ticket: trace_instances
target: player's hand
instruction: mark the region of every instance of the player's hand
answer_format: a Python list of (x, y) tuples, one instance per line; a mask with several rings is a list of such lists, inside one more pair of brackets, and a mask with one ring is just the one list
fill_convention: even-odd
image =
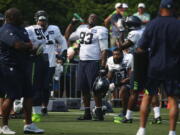
[(79, 22), (79, 19), (78, 19), (74, 17), (73, 17), (71, 21), (71, 24), (74, 25)]
[(44, 48), (44, 44), (41, 45), (40, 44), (36, 50), (36, 55), (38, 56), (42, 54), (43, 54)]
[(46, 43), (46, 45), (50, 45), (55, 44), (55, 40), (47, 40)]

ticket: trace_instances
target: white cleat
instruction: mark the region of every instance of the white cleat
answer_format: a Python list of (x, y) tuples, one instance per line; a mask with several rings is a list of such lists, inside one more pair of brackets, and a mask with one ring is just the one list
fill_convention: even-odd
[(44, 130), (43, 129), (39, 129), (34, 123), (32, 123), (28, 125), (24, 125), (24, 134), (43, 134), (44, 132)]
[(0, 130), (1, 133), (3, 134), (7, 134), (11, 135), (16, 134), (16, 132), (11, 130), (6, 124), (5, 126), (3, 126)]

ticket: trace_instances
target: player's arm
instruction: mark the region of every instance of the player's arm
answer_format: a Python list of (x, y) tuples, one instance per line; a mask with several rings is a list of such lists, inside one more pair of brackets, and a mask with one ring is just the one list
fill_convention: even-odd
[(14, 48), (17, 50), (23, 50), (21, 51), (26, 50), (31, 50), (33, 45), (32, 44), (31, 42), (30, 42), (16, 41), (14, 44)]
[(107, 54), (108, 54), (107, 49), (108, 51), (108, 31), (104, 26), (104, 29), (100, 32), (99, 37), (99, 44), (101, 52), (101, 66), (104, 67), (106, 66)]
[(150, 28), (147, 26), (146, 27), (146, 28), (144, 32), (143, 33), (142, 37), (139, 41), (138, 44), (138, 48), (136, 49), (136, 53), (144, 53), (148, 51), (149, 46), (149, 42), (151, 39), (151, 37), (148, 29)]
[(68, 40), (70, 36), (73, 31), (75, 24), (79, 21), (77, 19), (73, 18), (71, 22), (67, 27), (65, 31), (65, 36), (66, 40)]
[(105, 17), (104, 23), (105, 27), (107, 27), (108, 28), (111, 21), (112, 15), (109, 15), (106, 19)]
[(130, 79), (131, 69), (129, 68), (127, 72), (127, 78), (126, 78), (122, 80), (121, 79), (121, 84), (124, 84), (129, 83)]
[(122, 50), (126, 49), (134, 45), (134, 43), (130, 40), (126, 40), (120, 47), (121, 51)]
[(99, 40), (99, 41), (101, 52), (101, 66), (104, 67), (105, 67), (107, 58), (107, 54), (108, 44), (108, 39), (103, 39)]
[[(6, 31), (2, 36), (2, 42), (3, 42), (13, 48), (17, 50), (24, 51), (28, 51), (32, 49), (32, 44), (29, 39), (27, 35), (26, 41), (27, 39), (27, 42), (24, 42), (24, 40), (20, 38), (19, 37), (16, 33), (10, 31)], [(10, 34), (11, 33), (13, 34)]]

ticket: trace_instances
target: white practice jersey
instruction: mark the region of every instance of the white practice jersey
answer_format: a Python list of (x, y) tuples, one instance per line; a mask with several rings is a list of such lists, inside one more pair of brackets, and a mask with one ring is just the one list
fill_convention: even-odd
[(113, 56), (109, 57), (107, 60), (107, 64), (106, 64), (108, 68), (109, 71), (114, 71), (112, 70), (120, 71), (120, 70), (125, 68), (127, 70), (132, 68), (133, 60), (133, 55), (129, 53), (129, 54), (124, 53), (123, 59), (122, 62), (120, 62), (117, 64), (114, 63)]
[(108, 32), (107, 28), (106, 28), (102, 26), (95, 26), (91, 28), (89, 28), (89, 26), (85, 24), (84, 25), (80, 25), (76, 30), (76, 31), (71, 34), (69, 40), (80, 40), (80, 52), (79, 57), (80, 55), (80, 60), (98, 60), (100, 59), (101, 51), (102, 51), (109, 48), (108, 47), (107, 45), (102, 46), (101, 44), (100, 46), (100, 42), (104, 40), (108, 40)]
[(62, 52), (67, 49), (67, 43), (65, 39), (62, 35), (60, 30), (58, 26), (53, 25), (49, 25), (44, 33), (45, 37), (46, 35), (47, 42), (46, 40), (46, 45), (44, 51), (44, 53), (47, 53), (49, 58), (49, 67), (55, 67), (56, 65), (56, 54), (57, 50), (61, 50), (61, 52)]
[(138, 43), (140, 39), (141, 38), (144, 31), (144, 27), (139, 29), (135, 30), (132, 30), (132, 31), (128, 33), (127, 40), (129, 40), (134, 43), (133, 49), (133, 53), (138, 46)]
[(34, 47), (34, 48), (38, 48), (40, 46), (38, 45), (43, 45), (44, 44), (45, 46), (46, 40), (45, 35), (43, 33), (41, 26), (37, 25), (31, 25), (33, 26), (29, 26), (25, 28), (28, 33), (29, 38), (31, 41)]

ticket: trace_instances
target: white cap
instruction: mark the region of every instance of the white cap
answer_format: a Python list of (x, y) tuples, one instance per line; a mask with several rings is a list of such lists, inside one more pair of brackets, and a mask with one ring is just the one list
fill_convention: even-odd
[(127, 3), (123, 3), (123, 8), (128, 8), (128, 4)]
[(138, 6), (138, 8), (146, 8), (145, 4), (143, 3), (139, 3)]
[(123, 6), (122, 3), (116, 3), (115, 5), (115, 9), (116, 9)]

